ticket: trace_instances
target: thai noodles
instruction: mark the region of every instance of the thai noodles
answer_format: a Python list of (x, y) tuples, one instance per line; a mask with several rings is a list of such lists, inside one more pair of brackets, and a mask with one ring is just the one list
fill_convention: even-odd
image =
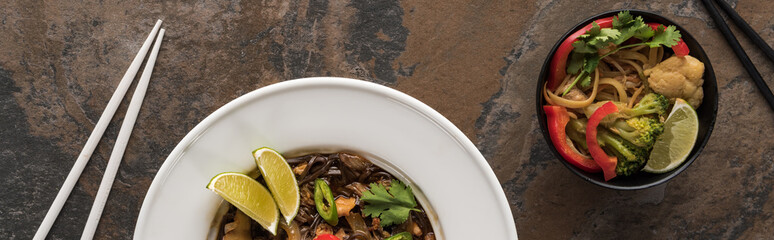
[[(435, 237), (430, 221), (423, 207), (417, 203), (416, 210), (410, 211), (408, 219), (403, 223), (382, 227), (379, 218), (366, 216), (363, 211), (366, 202), (362, 200), (364, 191), (369, 191), (369, 186), (373, 183), (389, 186), (397, 181), (394, 176), (363, 157), (352, 153), (338, 152), (340, 153), (326, 154), (317, 153), (286, 159), (296, 176), (301, 196), (301, 203), (298, 213), (289, 225), (281, 223), (276, 235), (273, 235), (256, 222), (245, 216), (234, 205), (230, 206), (228, 211), (222, 218), (218, 239), (282, 239), (301, 240), (312, 239), (323, 234), (332, 234), (342, 240), (352, 239), (365, 240), (381, 240), (400, 233), (407, 232), (415, 239), (431, 240)], [(327, 182), (336, 200), (339, 222), (335, 225), (328, 224), (315, 207), (315, 182), (318, 178)], [(262, 183), (260, 176), (257, 180)]]
[[(618, 176), (631, 176), (642, 170), (654, 173), (662, 173), (674, 169), (685, 159), (693, 144), (698, 123), (689, 124), (681, 119), (696, 119), (681, 116), (688, 115), (701, 104), (703, 97), (703, 83), (704, 63), (689, 55), (690, 51), (675, 26), (666, 26), (656, 23), (646, 23), (643, 18), (624, 11), (612, 17), (600, 18), (563, 40), (551, 58), (549, 76), (541, 92), (546, 103), (543, 107), (552, 143), (567, 162), (587, 172), (603, 172), (606, 181)], [(682, 114), (672, 121), (684, 121), (679, 124), (667, 124), (670, 114), (679, 104)], [(669, 126), (681, 125), (674, 131), (680, 134), (672, 135)], [(677, 142), (682, 148), (678, 150), (669, 141)], [(663, 135), (670, 135), (666, 138), (659, 139)], [(657, 151), (656, 157), (650, 156)]]

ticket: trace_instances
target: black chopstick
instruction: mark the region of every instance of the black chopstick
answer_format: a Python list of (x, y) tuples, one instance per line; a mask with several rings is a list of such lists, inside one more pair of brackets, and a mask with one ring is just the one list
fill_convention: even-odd
[(774, 62), (774, 51), (750, 26), (730, 5), (723, 0), (715, 0), (715, 1), (731, 20), (745, 33), (748, 38), (766, 54), (770, 61)]
[(705, 6), (716, 24), (717, 24), (719, 29), (724, 36), (734, 52), (740, 60), (757, 87), (765, 99), (768, 103), (772, 110), (774, 110), (774, 95), (762, 78), (760, 74), (743, 49), (740, 44), (727, 25), (720, 14), (714, 6), (709, 0), (702, 0), (702, 2)]

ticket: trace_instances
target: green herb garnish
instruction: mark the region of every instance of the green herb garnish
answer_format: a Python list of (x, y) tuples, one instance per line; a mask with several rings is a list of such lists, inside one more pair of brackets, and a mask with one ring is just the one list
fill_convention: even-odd
[(389, 190), (383, 185), (379, 183), (370, 183), (370, 191), (364, 191), (361, 199), (367, 203), (362, 212), (367, 216), (375, 218), (377, 217), (381, 219), (380, 225), (384, 227), (405, 222), (408, 219), (410, 210), (419, 211), (415, 208), (417, 204), (410, 186), (408, 186), (397, 180), (392, 180)]
[(385, 239), (383, 240), (413, 240), (413, 239), (412, 235), (408, 232), (403, 232), (396, 234)]
[[(598, 65), (600, 60), (620, 50), (637, 46), (646, 45), (652, 48), (662, 46), (671, 47), (675, 45), (680, 41), (681, 35), (675, 26), (660, 26), (655, 30), (645, 23), (641, 16), (634, 17), (627, 11), (621, 11), (618, 15), (613, 17), (612, 28), (602, 28), (595, 22), (592, 23), (592, 28), (582, 35), (572, 44), (573, 50), (566, 71), (570, 74), (578, 74), (572, 83), (563, 91), (562, 96), (566, 95), (570, 90), (574, 86), (580, 82), (581, 87), (586, 87), (590, 86), (591, 80), (590, 74), (595, 70)], [(603, 55), (599, 55), (599, 50), (622, 44), (632, 38), (636, 38), (642, 41), (641, 43), (629, 44), (612, 49)]]
[[(657, 46), (662, 45), (669, 47), (677, 45), (681, 37), (681, 35), (677, 29), (676, 31), (676, 27), (671, 25), (665, 28), (662, 24), (656, 30), (651, 41), (642, 43), (641, 45), (645, 44), (652, 48)], [(640, 45), (635, 45), (638, 46)]]
[(634, 17), (627, 11), (623, 11), (618, 14), (618, 16), (614, 17), (612, 24), (614, 29), (618, 29), (621, 33), (620, 37), (613, 44), (619, 45), (631, 38), (634, 37), (643, 41), (645, 41), (653, 36), (654, 32), (651, 27), (646, 24), (641, 16)]

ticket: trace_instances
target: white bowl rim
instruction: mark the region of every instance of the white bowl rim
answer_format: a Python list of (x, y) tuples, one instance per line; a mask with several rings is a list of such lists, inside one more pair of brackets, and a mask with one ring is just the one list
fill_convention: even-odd
[(200, 136), (217, 121), (234, 110), (260, 96), (289, 89), (311, 85), (336, 86), (353, 88), (385, 95), (421, 112), (441, 127), (457, 141), (468, 152), (474, 157), (475, 165), (476, 163), (492, 188), (500, 190), (495, 197), (500, 209), (506, 209), (510, 211), (501, 211), (501, 218), (508, 222), (504, 224), (513, 228), (503, 229), (510, 236), (517, 240), (517, 233), (514, 219), (504, 192), (489, 164), (480, 152), (467, 136), (450, 121), (437, 111), (415, 98), (392, 88), (370, 82), (355, 79), (335, 77), (310, 77), (284, 81), (268, 85), (252, 91), (235, 99), (216, 110), (204, 119), (185, 135), (172, 151), (159, 169), (150, 186), (143, 201), (133, 234), (137, 236), (141, 226), (146, 220), (149, 214), (146, 210), (151, 201), (147, 200), (156, 198), (156, 194), (165, 181), (181, 158), (181, 154)]

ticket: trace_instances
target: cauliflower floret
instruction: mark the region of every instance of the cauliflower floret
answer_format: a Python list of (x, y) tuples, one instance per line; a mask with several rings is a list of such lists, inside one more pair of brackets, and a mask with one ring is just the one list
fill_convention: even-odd
[(654, 91), (663, 95), (671, 100), (675, 98), (681, 98), (687, 101), (692, 107), (697, 108), (701, 104), (703, 97), (703, 82), (704, 64), (697, 59), (691, 56), (680, 57), (672, 56), (653, 67), (644, 71), (645, 76), (649, 76), (648, 81), (650, 88)]

